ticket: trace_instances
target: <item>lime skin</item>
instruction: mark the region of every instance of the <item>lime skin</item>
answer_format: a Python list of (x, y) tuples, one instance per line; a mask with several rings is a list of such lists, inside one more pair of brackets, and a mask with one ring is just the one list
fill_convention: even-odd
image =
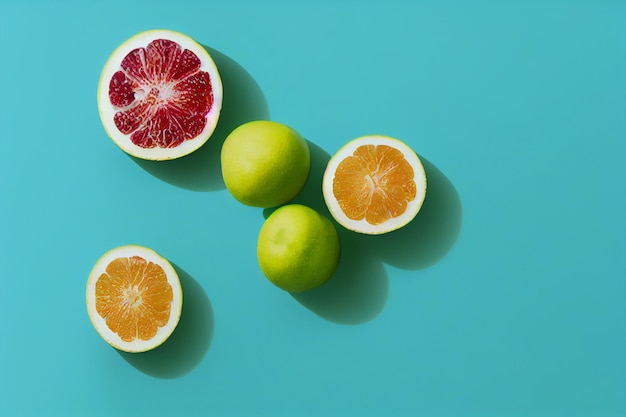
[(261, 270), (268, 280), (278, 287), (289, 292), (302, 292), (316, 288), (327, 282), (333, 275), (338, 265), (340, 257), (340, 241), (334, 225), (330, 220), (313, 209), (303, 205), (295, 204), (290, 204), (281, 207), (274, 211), (267, 219), (263, 225), (259, 234), (257, 246), (257, 252), (258, 260)]
[(226, 139), (223, 145), (221, 154), (222, 174), (226, 187), (236, 200), (246, 205), (266, 208), (279, 206), (294, 198), (302, 189), (307, 180), (310, 169), (310, 152), (306, 142), (298, 132), (283, 124), (271, 121), (252, 121), (244, 124), (235, 129)]

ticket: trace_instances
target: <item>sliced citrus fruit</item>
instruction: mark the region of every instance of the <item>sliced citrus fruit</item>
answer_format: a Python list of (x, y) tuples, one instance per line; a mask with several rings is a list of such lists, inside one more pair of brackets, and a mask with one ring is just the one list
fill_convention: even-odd
[(153, 160), (167, 160), (182, 157), (198, 149), (209, 139), (216, 127), (222, 104), (222, 83), (216, 66), (206, 49), (184, 34), (167, 30), (152, 30), (139, 33), (121, 44), (108, 59), (101, 74), (97, 95), (100, 118), (109, 137), (124, 151), (138, 158)]
[(426, 175), (419, 158), (411, 148), (400, 140), (380, 135), (362, 136), (349, 142), (330, 159), (323, 177), (323, 196), (330, 212), (338, 223), (350, 230), (366, 234), (383, 234), (405, 226), (414, 218), (421, 208), (426, 192)]
[(96, 263), (88, 278), (86, 296), (87, 308), (90, 319), (96, 330), (105, 341), (117, 349), (129, 352), (143, 352), (156, 348), (168, 339), (177, 325), (182, 311), (182, 290), (177, 273), (169, 262), (152, 250), (141, 246), (129, 245), (113, 249), (104, 254)]

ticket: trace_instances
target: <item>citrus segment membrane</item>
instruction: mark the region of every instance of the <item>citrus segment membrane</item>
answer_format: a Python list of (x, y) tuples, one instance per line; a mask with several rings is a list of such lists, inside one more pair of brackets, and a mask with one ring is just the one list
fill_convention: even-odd
[(108, 135), (122, 150), (136, 157), (151, 160), (167, 160), (182, 157), (201, 147), (213, 134), (221, 112), (223, 91), (221, 80), (216, 65), (205, 48), (184, 34), (167, 30), (150, 30), (138, 34), (123, 42), (111, 55), (103, 68), (98, 87), (98, 106), (101, 120)]
[(151, 249), (134, 245), (113, 248), (99, 259), (89, 275), (86, 296), (88, 314), (94, 327), (103, 339), (115, 348), (129, 352), (142, 352), (155, 348), (167, 340), (177, 326), (182, 309), (182, 290), (178, 276), (171, 264)]
[(364, 220), (373, 225), (378, 225), (403, 214), (406, 210), (408, 202), (412, 201), (416, 195), (416, 188), (413, 169), (400, 151), (387, 145), (362, 145), (357, 148), (353, 154), (339, 163), (333, 182), (333, 192), (343, 212), (352, 220)]
[(176, 147), (186, 140), (192, 139), (201, 133), (207, 123), (206, 116), (209, 112), (213, 103), (211, 79), (208, 73), (200, 70), (201, 62), (197, 55), (188, 49), (184, 49), (176, 42), (165, 39), (156, 39), (145, 47), (132, 50), (121, 62), (121, 69), (114, 74), (109, 84), (109, 100), (117, 111), (114, 117), (115, 126), (124, 134), (129, 135), (133, 143), (144, 148), (160, 147), (165, 148)]
[(409, 146), (399, 140), (384, 135), (369, 135), (352, 140), (342, 147), (330, 160), (325, 171), (323, 181), (323, 196), (329, 211), (338, 223), (350, 230), (367, 234), (380, 234), (390, 232), (406, 225), (414, 218), (420, 209), (424, 200), (426, 191), (426, 176), (419, 157)]
[(163, 327), (169, 321), (173, 292), (161, 267), (138, 256), (133, 256), (129, 258), (117, 258), (107, 265), (106, 272), (101, 275), (96, 283), (96, 309), (98, 313), (105, 321), (110, 330), (118, 334), (123, 341), (130, 342), (136, 339), (149, 340), (155, 336), (159, 327)]

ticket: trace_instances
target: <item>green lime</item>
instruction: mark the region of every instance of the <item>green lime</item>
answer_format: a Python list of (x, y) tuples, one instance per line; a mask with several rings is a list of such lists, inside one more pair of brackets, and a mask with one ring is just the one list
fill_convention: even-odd
[(294, 198), (302, 189), (308, 177), (310, 169), (310, 152), (307, 144), (300, 134), (288, 126), (273, 121), (252, 121), (244, 124), (235, 129), (226, 139), (223, 145), (221, 155), (222, 173), (225, 185), (234, 198), (246, 205), (265, 208), (278, 206)]
[(268, 280), (280, 288), (290, 292), (300, 292), (310, 290), (320, 286), (329, 280), (336, 270), (340, 256), (340, 243), (336, 229), (329, 219), (309, 207), (297, 204), (291, 204), (279, 208), (270, 215), (262, 226), (258, 239), (257, 252), (258, 259), (261, 270)]

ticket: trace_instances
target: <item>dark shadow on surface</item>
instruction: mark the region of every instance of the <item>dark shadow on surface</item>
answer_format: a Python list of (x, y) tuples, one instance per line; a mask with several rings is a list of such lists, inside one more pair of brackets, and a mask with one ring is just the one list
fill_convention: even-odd
[(459, 236), (462, 224), (462, 205), (460, 197), (454, 186), (446, 176), (435, 166), (429, 161), (420, 156), (426, 173), (427, 179), (427, 191), (423, 206), (414, 220), (403, 228), (383, 235), (373, 236), (364, 236), (363, 240), (371, 250), (373, 254), (386, 263), (402, 269), (414, 270), (426, 268), (438, 262), (451, 250)]
[(127, 362), (140, 371), (157, 378), (170, 379), (181, 377), (195, 368), (202, 360), (209, 348), (213, 335), (214, 323), (213, 312), (209, 299), (201, 286), (187, 273), (175, 264), (174, 266), (180, 278), (183, 291), (183, 307), (180, 320), (175, 330), (168, 340), (161, 346), (151, 351), (140, 353), (118, 352)]
[[(311, 164), (310, 165), (310, 171), (306, 182), (299, 194), (285, 204), (301, 204), (314, 209), (334, 221), (324, 202), (322, 191), (322, 187), (323, 175), (327, 164), (330, 159), (330, 155), (320, 147), (308, 140), (306, 140), (310, 153)], [(279, 207), (264, 208), (263, 213), (264, 218), (266, 219)]]
[(170, 161), (148, 161), (130, 156), (137, 164), (154, 176), (175, 186), (195, 191), (211, 191), (220, 190), (225, 188), (222, 176), (220, 157), (222, 145), (226, 137), (238, 126), (249, 121), (269, 119), (269, 110), (267, 102), (260, 87), (249, 73), (235, 61), (217, 50), (204, 46), (215, 62), (222, 80), (223, 90), (223, 100), (221, 114), (215, 131), (206, 144), (196, 151), (184, 157)]
[[(331, 156), (319, 146), (307, 140), (311, 156), (311, 169), (309, 177), (302, 190), (290, 203), (302, 204), (312, 208), (329, 218), (335, 226), (339, 234), (341, 245), (341, 259), (337, 270), (331, 279), (321, 287), (311, 291), (291, 294), (297, 301), (319, 316), (334, 322), (344, 324), (359, 324), (372, 320), (382, 312), (387, 300), (389, 283), (387, 274), (380, 260), (371, 254), (367, 254), (368, 248), (362, 245), (355, 234), (344, 229), (336, 223), (330, 214), (324, 201), (322, 190), (323, 175)], [(266, 209), (263, 214), (267, 218), (274, 209)]]
[(322, 190), (323, 176), (327, 165), (331, 157), (330, 154), (311, 141), (306, 140), (310, 151), (311, 165), (309, 176), (302, 190), (290, 203), (296, 203), (305, 205), (314, 209), (332, 220), (331, 216), (324, 201)]
[(300, 293), (293, 293), (292, 296), (301, 304), (319, 316), (330, 321), (341, 324), (353, 325), (365, 323), (377, 317), (383, 310), (387, 301), (389, 289), (389, 279), (383, 264), (364, 247), (347, 231), (338, 230), (340, 236), (342, 253), (338, 268), (333, 277), (324, 285), (311, 291)]
[[(446, 176), (428, 160), (421, 158), (427, 177), (428, 190), (423, 206), (414, 220), (402, 229), (379, 236), (371, 236), (350, 231), (337, 224), (331, 215), (324, 201), (322, 189), (323, 175), (331, 155), (313, 143), (307, 140), (311, 154), (311, 173), (302, 191), (290, 202), (309, 206), (331, 219), (340, 236), (342, 254), (339, 266), (333, 277), (322, 287), (308, 292), (292, 294), (293, 298), (320, 317), (340, 324), (359, 324), (372, 320), (382, 312), (387, 301), (389, 289), (389, 279), (384, 263), (403, 269), (412, 270), (427, 268), (442, 259), (453, 247), (459, 235), (462, 222), (462, 206), (458, 192)], [(263, 210), (263, 215), (266, 219), (276, 208)]]

